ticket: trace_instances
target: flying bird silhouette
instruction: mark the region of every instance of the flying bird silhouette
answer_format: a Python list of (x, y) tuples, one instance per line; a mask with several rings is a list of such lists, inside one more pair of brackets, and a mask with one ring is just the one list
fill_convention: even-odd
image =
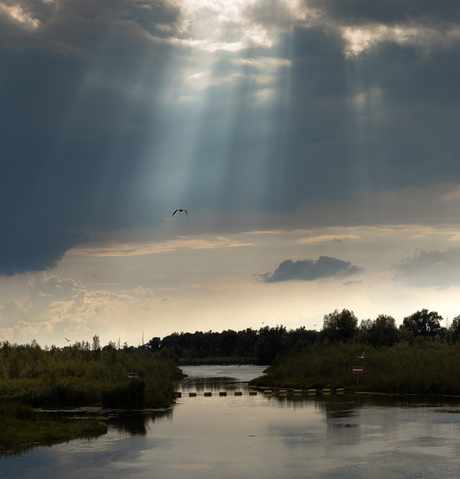
[(71, 341), (71, 340), (65, 337), (64, 337), (68, 343), (69, 342)]
[(175, 215), (177, 211), (178, 212), (185, 212), (187, 217), (188, 217), (188, 213), (186, 209), (176, 209), (172, 215), (171, 216), (171, 217)]
[(365, 350), (362, 355), (362, 356), (357, 357), (360, 359), (363, 359), (364, 358)]

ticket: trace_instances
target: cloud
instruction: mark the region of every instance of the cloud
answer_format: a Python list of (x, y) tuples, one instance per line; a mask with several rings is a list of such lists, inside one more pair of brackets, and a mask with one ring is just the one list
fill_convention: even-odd
[(224, 237), (217, 237), (212, 240), (208, 240), (199, 238), (194, 239), (185, 237), (180, 238), (161, 243), (139, 244), (123, 244), (111, 242), (109, 245), (99, 246), (91, 246), (74, 248), (67, 253), (70, 255), (77, 255), (81, 254), (86, 256), (105, 257), (122, 257), (146, 255), (174, 251), (180, 249), (211, 249), (230, 248), (246, 246), (252, 246), (252, 243), (244, 243)]
[(13, 338), (20, 341), (29, 341), (34, 337), (43, 344), (49, 344), (50, 338), (54, 341), (61, 336), (67, 336), (73, 340), (86, 339), (102, 331), (106, 336), (111, 334), (112, 328), (126, 331), (143, 321), (149, 320), (160, 315), (170, 308), (168, 297), (157, 297), (150, 288), (137, 287), (126, 291), (112, 292), (101, 290), (89, 291), (81, 281), (42, 273), (36, 275), (29, 285), (27, 298), (21, 301), (13, 300), (0, 307), (0, 336)]
[(299, 260), (294, 263), (292, 260), (284, 260), (273, 273), (267, 273), (258, 276), (266, 283), (271, 283), (290, 280), (307, 281), (312, 281), (320, 279), (336, 277), (343, 278), (360, 273), (363, 269), (350, 263), (335, 258), (324, 256), (320, 256), (318, 260)]
[[(204, 233), (226, 234), (229, 230), (297, 228), (308, 219), (313, 224), (393, 224), (402, 220), (430, 222), (453, 217), (458, 190), (443, 202), (423, 200), (423, 194), (449, 182), (456, 189), (460, 183), (458, 116), (460, 102), (459, 87), (458, 10), (452, 2), (389, 2), (329, 1), (253, 0), (246, 2), (226, 2), (123, 0), (66, 1), (0, 0), (0, 102), (2, 106), (0, 129), (2, 172), (0, 179), (0, 223), (5, 234), (0, 238), (0, 276), (52, 269), (67, 251), (80, 246), (99, 233), (139, 227), (158, 228), (179, 201), (189, 209), (205, 211), (199, 226)], [(418, 52), (443, 47), (443, 54), (421, 57)], [(346, 57), (351, 48), (358, 56)], [(396, 201), (403, 196), (405, 209)]]
[(82, 232), (78, 233), (72, 233), (60, 230), (54, 227), (52, 231), (42, 231), (31, 228), (24, 228), (21, 230), (10, 230), (0, 238), (0, 275), (11, 276), (18, 273), (22, 273), (30, 271), (42, 271), (46, 269), (53, 268), (68, 250), (77, 244), (83, 244), (90, 236)]
[(280, 68), (285, 67), (289, 67), (292, 65), (292, 61), (288, 59), (271, 57), (260, 57), (255, 59), (253, 58), (237, 58), (230, 60), (233, 64), (241, 66), (248, 66), (253, 68), (259, 70), (266, 72), (273, 72)]
[(455, 0), (429, 0), (422, 2), (415, 0), (378, 0), (374, 2), (368, 2), (365, 0), (305, 0), (304, 4), (306, 4), (311, 8), (316, 8), (323, 12), (333, 19), (348, 23), (364, 23), (371, 22), (392, 24), (393, 23), (401, 23), (410, 19), (414, 19), (417, 21), (439, 19), (439, 20), (455, 22), (460, 20), (460, 15)]
[(423, 250), (417, 251), (412, 255), (401, 260), (400, 263), (391, 267), (392, 271), (397, 273), (396, 279), (400, 279), (406, 282), (411, 286), (427, 288), (432, 287), (443, 289), (453, 286), (460, 285), (460, 248), (452, 248), (445, 251), (433, 250)]
[(339, 242), (346, 241), (352, 239), (356, 239), (359, 237), (350, 234), (338, 235), (324, 235), (304, 238), (297, 241), (299, 245), (300, 244), (320, 243), (327, 242)]

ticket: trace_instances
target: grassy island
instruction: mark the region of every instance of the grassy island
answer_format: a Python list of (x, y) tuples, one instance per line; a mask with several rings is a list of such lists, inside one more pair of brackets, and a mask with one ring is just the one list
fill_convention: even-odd
[[(28, 345), (12, 345), (7, 342), (0, 343), (0, 418), (2, 425), (0, 436), (0, 450), (25, 447), (34, 443), (47, 444), (65, 441), (74, 438), (98, 435), (106, 432), (106, 426), (93, 420), (82, 420), (52, 421), (32, 409), (66, 408), (90, 406), (124, 409), (162, 408), (170, 406), (174, 400), (174, 381), (184, 376), (173, 360), (160, 357), (147, 350), (117, 349), (113, 343), (101, 348), (96, 336), (91, 347), (88, 343), (78, 343), (61, 349), (54, 347), (42, 349), (35, 341)], [(128, 379), (128, 373), (137, 373), (139, 379)]]
[[(460, 344), (453, 345), (430, 339), (426, 339), (409, 344), (406, 340), (389, 347), (377, 347), (353, 343), (336, 342), (332, 344), (316, 343), (307, 347), (298, 353), (278, 358), (266, 371), (266, 375), (252, 380), (249, 385), (257, 387), (304, 388), (331, 388), (344, 387), (350, 391), (361, 391), (406, 394), (433, 394), (460, 395)], [(359, 374), (359, 384), (357, 384), (358, 375), (352, 373), (353, 366), (363, 366), (363, 374)], [(364, 358), (360, 358), (365, 350)]]
[(29, 407), (16, 403), (5, 403), (0, 405), (0, 415), (2, 422), (2, 427), (0, 431), (0, 454), (12, 451), (16, 452), (34, 447), (40, 445), (50, 445), (68, 441), (72, 439), (82, 439), (95, 437), (106, 433), (108, 429), (106, 425), (93, 419), (69, 420), (53, 420), (44, 418), (42, 414)]
[[(445, 327), (441, 325), (442, 318), (436, 311), (420, 310), (404, 318), (399, 327), (391, 316), (380, 314), (375, 320), (369, 319), (362, 320), (359, 326), (357, 318), (352, 311), (344, 309), (340, 312), (337, 310), (324, 316), (323, 328), (305, 344), (305, 340), (299, 341), (293, 349), (280, 349), (276, 359), (266, 371), (266, 375), (252, 381), (251, 386), (291, 388), (330, 388), (343, 387), (349, 390), (403, 394), (427, 394), (460, 395), (460, 315), (447, 322)], [(352, 371), (353, 366), (363, 366), (363, 374), (355, 375)]]

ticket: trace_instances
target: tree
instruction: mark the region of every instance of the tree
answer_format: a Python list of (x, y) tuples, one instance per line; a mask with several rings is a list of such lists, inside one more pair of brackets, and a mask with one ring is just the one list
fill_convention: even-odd
[(100, 357), (101, 349), (100, 343), (99, 336), (95, 335), (94, 337), (93, 335), (93, 343), (92, 348), (95, 359), (97, 359)]
[(340, 313), (337, 309), (332, 313), (325, 315), (324, 317), (322, 333), (322, 337), (331, 341), (336, 341), (338, 340), (347, 341), (351, 340), (357, 331), (358, 327), (358, 319), (351, 310), (343, 309)]
[(161, 345), (161, 338), (159, 337), (153, 337), (147, 344), (149, 345), (152, 352), (155, 352), (159, 350)]
[(412, 333), (414, 337), (420, 337), (418, 336), (435, 338), (437, 334), (442, 335), (443, 333), (443, 329), (440, 324), (440, 322), (443, 318), (435, 311), (429, 312), (426, 308), (421, 311), (418, 311), (409, 316), (404, 318), (403, 323), (400, 327), (400, 330)]
[(458, 342), (460, 338), (460, 315), (457, 316), (452, 319), (448, 332), (450, 341), (454, 343)]
[(398, 340), (398, 329), (396, 325), (395, 319), (393, 317), (381, 314), (377, 318), (372, 324), (369, 330), (369, 340), (373, 346), (391, 346), (395, 344)]

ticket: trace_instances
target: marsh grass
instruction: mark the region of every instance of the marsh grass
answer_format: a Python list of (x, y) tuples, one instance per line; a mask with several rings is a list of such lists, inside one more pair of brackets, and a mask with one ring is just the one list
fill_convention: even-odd
[(146, 398), (145, 392), (146, 390), (146, 386), (144, 381), (140, 380), (133, 380), (126, 384), (121, 385), (109, 390), (102, 392), (102, 407), (109, 408), (140, 409), (145, 408)]
[(34, 447), (38, 445), (49, 445), (67, 441), (78, 438), (89, 438), (101, 435), (107, 433), (107, 426), (93, 419), (75, 420), (52, 420), (48, 418), (44, 418), (42, 414), (36, 412), (30, 407), (7, 399), (0, 404), (0, 419), (2, 423), (0, 430), (0, 453), (4, 453), (7, 451), (14, 451), (16, 452)]
[[(429, 339), (416, 341), (411, 345), (403, 341), (391, 347), (375, 347), (346, 343), (321, 344), (317, 343), (306, 348), (300, 353), (277, 359), (273, 365), (268, 368), (266, 376), (255, 379), (250, 384), (254, 386), (261, 386), (307, 388), (344, 387), (350, 390), (390, 393), (433, 394), (460, 395), (460, 348), (457, 344), (452, 345)], [(363, 366), (363, 374), (359, 375), (359, 384), (357, 384), (357, 375), (352, 374), (352, 366)], [(366, 350), (365, 359), (359, 359), (364, 350)]]
[[(4, 342), (0, 348), (0, 401), (8, 399), (17, 403), (42, 408), (85, 406), (100, 406), (105, 401), (123, 408), (156, 407), (169, 407), (174, 401), (174, 381), (184, 376), (175, 363), (171, 360), (150, 354), (128, 354), (124, 351), (116, 349), (110, 345), (102, 350), (91, 350), (84, 345), (79, 344), (61, 349), (42, 350), (36, 343), (23, 346), (14, 345)], [(137, 372), (139, 376), (138, 385), (130, 386), (137, 380), (128, 380), (129, 372)]]

